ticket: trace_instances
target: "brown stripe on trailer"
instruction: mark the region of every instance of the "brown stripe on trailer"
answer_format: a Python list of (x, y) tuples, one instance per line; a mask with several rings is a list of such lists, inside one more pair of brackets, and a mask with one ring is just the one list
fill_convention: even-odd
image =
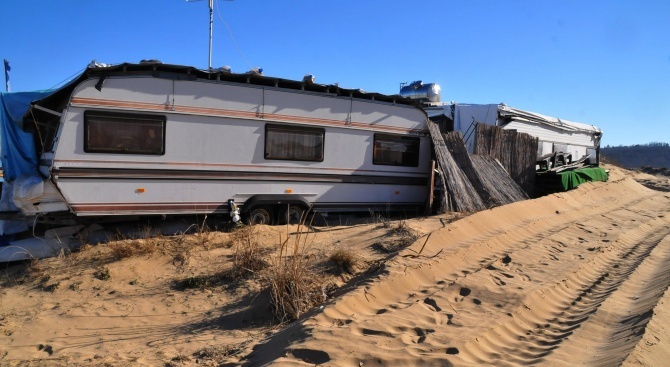
[(172, 170), (133, 169), (123, 168), (82, 168), (64, 167), (52, 171), (59, 181), (65, 179), (96, 179), (100, 178), (111, 179), (156, 180), (228, 180), (278, 181), (349, 183), (396, 185), (412, 185), (423, 186), (427, 185), (428, 177), (394, 176), (352, 175), (318, 174), (306, 173), (260, 172), (220, 171)]

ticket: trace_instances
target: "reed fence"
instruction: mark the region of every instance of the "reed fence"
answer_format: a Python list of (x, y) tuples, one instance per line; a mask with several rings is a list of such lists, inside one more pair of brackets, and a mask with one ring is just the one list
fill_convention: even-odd
[(515, 131), (505, 130), (496, 126), (478, 123), (475, 130), (474, 153), (480, 155), (491, 157), (497, 159), (512, 178), (529, 196), (532, 196), (535, 176), (535, 166), (537, 157), (538, 143), (538, 139), (526, 133), (519, 133)]

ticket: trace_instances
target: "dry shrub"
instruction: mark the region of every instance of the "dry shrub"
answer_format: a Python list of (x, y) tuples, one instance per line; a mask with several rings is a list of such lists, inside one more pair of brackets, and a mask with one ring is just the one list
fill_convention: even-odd
[(120, 238), (116, 241), (108, 243), (112, 256), (119, 260), (136, 256), (152, 254), (160, 250), (165, 239), (162, 237), (157, 235), (151, 227), (147, 226), (142, 229), (142, 233), (140, 235), (141, 239), (133, 239), (123, 238), (120, 234), (116, 235)]
[(267, 263), (263, 258), (262, 248), (260, 243), (258, 230), (251, 226), (243, 226), (230, 233), (230, 239), (235, 249), (233, 257), (233, 267), (229, 275), (233, 278), (238, 278), (242, 276), (254, 273), (267, 267)]
[(391, 254), (396, 253), (412, 244), (420, 237), (420, 233), (410, 227), (405, 220), (400, 220), (393, 225), (389, 225), (390, 230), (386, 233), (388, 237), (374, 244), (373, 247), (382, 252)]
[(51, 276), (48, 271), (47, 266), (45, 266), (44, 262), (38, 259), (34, 258), (31, 259), (29, 264), (27, 270), (28, 275), (33, 279), (40, 279), (42, 282), (47, 281), (51, 278)]
[(376, 221), (377, 225), (383, 228), (389, 228), (391, 227), (391, 223), (390, 214), (387, 212), (386, 214), (369, 210), (371, 217)]
[(97, 279), (104, 281), (107, 281), (111, 279), (111, 275), (110, 270), (106, 267), (101, 267), (94, 271), (93, 276)]
[(298, 318), (317, 304), (326, 300), (322, 287), (323, 279), (316, 271), (314, 266), (315, 258), (307, 253), (308, 243), (308, 235), (301, 230), (307, 227), (303, 223), (298, 226), (296, 233), (292, 235), (287, 233), (287, 238), (282, 241), (280, 236), (280, 247), (278, 255), (271, 259), (268, 278), (268, 286), (270, 293), (274, 316), (281, 322), (293, 320)]
[(217, 237), (215, 232), (211, 230), (207, 223), (207, 216), (205, 216), (202, 222), (198, 224), (194, 224), (189, 227), (185, 232), (191, 234), (189, 241), (193, 246), (198, 246), (202, 247), (207, 250), (223, 247), (229, 244), (226, 242), (217, 242), (215, 241)]
[(354, 270), (354, 266), (356, 265), (356, 258), (353, 252), (345, 249), (340, 248), (335, 250), (330, 254), (329, 259), (339, 267), (340, 271), (343, 271), (349, 274), (352, 274)]
[(393, 234), (400, 237), (398, 241), (401, 247), (406, 247), (412, 244), (419, 237), (419, 233), (415, 230), (409, 227), (409, 226), (405, 220), (399, 220), (396, 224), (392, 229)]
[(207, 277), (201, 276), (188, 276), (180, 281), (179, 284), (181, 287), (185, 289), (204, 288), (208, 285), (209, 281)]
[(111, 252), (112, 256), (119, 260), (136, 256), (154, 254), (159, 248), (159, 240), (155, 238), (146, 238), (148, 239), (126, 240), (111, 242), (108, 246)]
[(168, 254), (172, 257), (172, 263), (176, 268), (180, 272), (185, 270), (190, 262), (193, 245), (189, 243), (187, 235), (182, 234), (177, 236), (172, 237), (166, 245), (166, 250)]
[(196, 358), (207, 361), (213, 361), (221, 365), (228, 360), (228, 357), (232, 356), (239, 353), (245, 347), (248, 342), (244, 342), (236, 345), (223, 345), (209, 346), (196, 351), (193, 354)]

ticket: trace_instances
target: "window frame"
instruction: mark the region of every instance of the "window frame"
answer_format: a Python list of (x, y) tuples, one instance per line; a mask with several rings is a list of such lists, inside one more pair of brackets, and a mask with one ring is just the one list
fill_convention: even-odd
[[(414, 136), (410, 136), (376, 133), (373, 138), (373, 146), (372, 159), (373, 165), (377, 165), (401, 167), (419, 167), (420, 162), (421, 142), (420, 137)], [(409, 142), (408, 147), (416, 146), (415, 157), (412, 161), (406, 164), (402, 162), (400, 163), (393, 163), (381, 161), (379, 157), (377, 156), (378, 152), (377, 144), (378, 140), (385, 140), (388, 142), (401, 142), (399, 143)]]
[[(314, 127), (310, 126), (287, 125), (279, 124), (265, 124), (264, 141), (264, 158), (268, 160), (300, 161), (301, 162), (323, 162), (325, 153), (325, 128)], [(268, 133), (273, 131), (277, 131), (279, 130), (287, 131), (295, 133), (301, 133), (320, 134), (321, 138), (321, 148), (319, 153), (320, 157), (313, 159), (297, 158), (285, 156), (270, 156), (271, 152), (268, 150), (270, 141), (269, 142)]]
[[(83, 140), (85, 153), (112, 154), (122, 154), (139, 155), (160, 156), (165, 155), (166, 147), (166, 125), (167, 118), (163, 115), (137, 114), (92, 110), (84, 111), (84, 135)], [(91, 129), (91, 118), (95, 117), (119, 120), (112, 123), (130, 124), (135, 124), (137, 120), (149, 121), (160, 124), (155, 125), (160, 127), (162, 136), (160, 141), (160, 145), (159, 149), (149, 150), (137, 150), (125, 148), (116, 149), (112, 148), (91, 147), (89, 134)]]

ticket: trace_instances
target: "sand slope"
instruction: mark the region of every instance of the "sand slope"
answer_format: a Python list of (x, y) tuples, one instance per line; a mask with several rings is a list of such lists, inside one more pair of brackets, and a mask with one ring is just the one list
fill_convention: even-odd
[[(357, 275), (330, 273), (331, 283), (342, 287), (323, 305), (291, 324), (278, 326), (269, 317), (268, 298), (259, 292), (263, 276), (224, 282), (216, 275), (229, 268), (233, 252), (225, 232), (184, 240), (197, 244), (186, 246), (178, 241), (153, 253), (120, 260), (110, 259), (108, 246), (100, 246), (63, 258), (41, 262), (24, 274), (6, 269), (0, 291), (0, 365), (19, 366), (367, 366), (577, 366), (665, 366), (670, 359), (670, 291), (670, 192), (649, 189), (635, 180), (642, 180), (648, 187), (667, 186), (668, 181), (611, 167), (610, 181), (585, 184), (575, 190), (480, 212), (454, 222), (443, 216), (408, 220), (403, 224), (420, 236), (410, 247), (394, 254), (398, 230), (386, 223), (333, 227), (314, 234), (310, 256), (323, 260), (333, 248), (346, 248), (358, 257)], [(274, 252), (278, 237), (295, 229), (260, 226), (256, 233), (264, 251)], [(202, 285), (186, 289), (178, 285), (191, 278), (207, 281)], [(103, 281), (96, 272), (108, 270), (111, 278)]]
[(609, 183), (585, 184), (576, 190), (478, 213), (433, 232), (427, 241), (419, 240), (392, 262), (386, 264), (386, 273), (329, 304), (324, 310), (259, 345), (247, 360), (247, 365), (270, 365), (287, 366), (320, 364), (330, 366), (478, 366), (573, 365), (608, 366), (621, 364), (662, 365), (663, 358), (648, 354), (653, 347), (662, 356), (667, 356), (669, 345), (663, 324), (668, 312), (664, 293), (670, 283), (670, 195), (644, 188), (621, 171), (614, 171)]

